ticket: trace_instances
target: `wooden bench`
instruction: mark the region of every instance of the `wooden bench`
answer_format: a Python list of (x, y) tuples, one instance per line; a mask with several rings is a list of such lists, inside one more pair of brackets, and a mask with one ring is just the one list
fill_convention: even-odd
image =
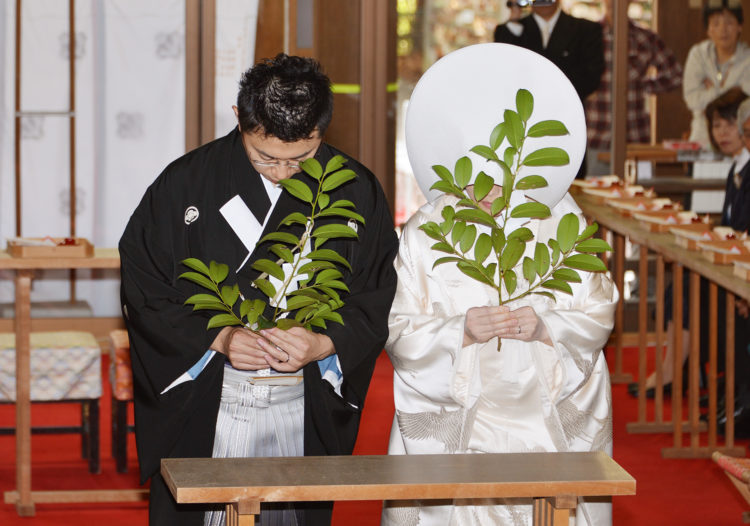
[(188, 458), (162, 459), (161, 473), (177, 503), (227, 504), (227, 526), (252, 526), (263, 502), (330, 501), (337, 500), (412, 500), (486, 498), (534, 498), (534, 525), (568, 525), (570, 510), (575, 509), (579, 497), (600, 497), (635, 494), (636, 481), (610, 457), (601, 452), (548, 453), (345, 456), (210, 459)]

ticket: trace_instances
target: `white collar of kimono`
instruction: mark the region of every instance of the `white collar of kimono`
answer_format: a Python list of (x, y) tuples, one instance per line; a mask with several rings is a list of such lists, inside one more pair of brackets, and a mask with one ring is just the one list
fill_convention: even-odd
[[(499, 167), (468, 151), (476, 145), (488, 145), (492, 129), (503, 120), (504, 109), (515, 109), (516, 92), (521, 88), (529, 90), (534, 98), (534, 109), (529, 123), (552, 119), (562, 121), (570, 132), (567, 136), (535, 138), (526, 141), (525, 152), (549, 146), (564, 148), (570, 158), (570, 163), (562, 167), (522, 167), (518, 177), (535, 174), (544, 176), (550, 186), (533, 190), (514, 192), (511, 206), (528, 198), (542, 202), (552, 208), (562, 199), (574, 179), (584, 157), (586, 144), (586, 127), (583, 106), (573, 86), (559, 68), (541, 55), (517, 46), (495, 43), (467, 46), (443, 57), (427, 70), (416, 85), (409, 102), (405, 126), (406, 147), (411, 166), (421, 190), (430, 202), (442, 194), (429, 188), (438, 178), (431, 167), (439, 163), (452, 171), (458, 158), (467, 155), (472, 161), (475, 175), (482, 169), (498, 181), (502, 180)], [(508, 144), (506, 139), (498, 151), (500, 158)]]

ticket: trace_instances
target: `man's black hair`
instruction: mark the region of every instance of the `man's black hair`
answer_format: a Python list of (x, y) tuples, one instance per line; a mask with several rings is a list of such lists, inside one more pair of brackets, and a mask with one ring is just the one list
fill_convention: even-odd
[(312, 58), (292, 56), (281, 53), (272, 59), (264, 59), (243, 74), (237, 99), (239, 122), (242, 132), (252, 132), (259, 131), (268, 136), (273, 136), (285, 142), (290, 142), (310, 138), (316, 129), (322, 137), (332, 119), (333, 99), (330, 80), (322, 71), (320, 64)]
[(708, 28), (708, 23), (709, 19), (712, 15), (726, 11), (732, 14), (741, 26), (743, 23), (743, 12), (742, 5), (740, 0), (708, 0), (703, 9), (703, 16), (704, 26)]

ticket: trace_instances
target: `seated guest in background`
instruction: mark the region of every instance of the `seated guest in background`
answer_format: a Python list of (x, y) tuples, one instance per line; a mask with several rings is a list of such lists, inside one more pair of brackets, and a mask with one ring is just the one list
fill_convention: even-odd
[[(500, 306), (497, 289), (463, 275), (453, 263), (432, 267), (441, 254), (431, 249), (433, 242), (419, 227), (429, 221), (441, 222), (444, 205), (456, 206), (456, 196), (444, 194), (435, 197), (412, 216), (405, 226), (395, 264), (399, 283), (389, 319), (390, 334), (386, 347), (394, 368), (395, 413), (388, 454), (495, 453), (589, 451), (612, 451), (611, 397), (608, 368), (602, 350), (612, 329), (618, 292), (607, 274), (580, 271), (582, 282), (573, 284), (573, 295), (552, 291), (556, 300), (533, 294)], [(563, 121), (569, 130), (567, 151), (575, 152), (575, 162), (549, 169), (547, 180), (566, 181), (546, 202), (552, 209), (550, 218), (505, 222), (506, 235), (522, 225), (536, 233), (536, 240), (545, 244), (555, 234), (563, 214), (576, 213), (582, 229), (586, 224), (580, 210), (566, 191), (584, 155), (586, 133), (582, 107), (572, 86), (558, 69), (532, 53), (509, 46), (479, 45), (461, 49), (449, 68), (439, 69), (452, 55), (445, 56), (426, 72), (411, 97), (406, 133), (410, 161), (423, 191), (438, 179), (430, 167), (434, 164), (453, 165), (453, 154), (461, 155), (484, 137), (484, 115), (503, 115), (503, 108), (514, 108), (516, 88), (524, 87), (534, 95), (534, 108), (563, 107), (576, 117)], [(446, 505), (423, 503), (385, 503), (382, 525), (446, 526), (451, 525), (531, 524), (532, 499), (481, 499), (450, 502)], [(576, 511), (575, 525), (611, 525), (611, 504), (584, 500)], [(518, 73), (509, 77), (499, 70), (487, 71), (487, 62), (500, 63)], [(519, 292), (529, 288), (518, 265), (515, 269)], [(482, 201), (487, 207), (503, 188), (497, 185)], [(480, 165), (498, 181), (493, 164), (484, 162)], [(564, 118), (558, 114), (531, 116), (535, 119)], [(472, 71), (484, 82), (466, 82)], [(445, 102), (468, 98), (472, 105)], [(529, 200), (516, 190), (510, 199)], [(447, 89), (451, 79), (460, 86)], [(479, 225), (480, 233), (490, 229)]]
[[(750, 147), (750, 99), (741, 89), (734, 87), (707, 105), (705, 112), (711, 134), (711, 144), (716, 150), (733, 159), (727, 178), (726, 192), (721, 221), (721, 226), (729, 226), (741, 232), (747, 231), (750, 226), (750, 153), (746, 145)], [(738, 300), (736, 307), (735, 334), (735, 381), (737, 417), (736, 436), (750, 436), (750, 357), (748, 346), (750, 342), (750, 327), (746, 300)], [(665, 300), (665, 315), (667, 322), (666, 352), (663, 364), (663, 379), (666, 391), (670, 391), (673, 377), (673, 341), (672, 298), (671, 287), (667, 288)], [(706, 300), (709, 292), (708, 281), (702, 277), (700, 291), (701, 302), (700, 333), (701, 363), (706, 363), (708, 359), (710, 317)], [(688, 328), (690, 316), (689, 276), (683, 278), (683, 340), (682, 358), (684, 363), (689, 353), (690, 343)], [(719, 329), (718, 333), (719, 367), (722, 371), (726, 337), (723, 329), (726, 318), (725, 292), (720, 287), (718, 305)], [(655, 383), (655, 373), (646, 380), (647, 396), (652, 397)], [(637, 384), (629, 385), (630, 394), (637, 395)], [(719, 414), (719, 423), (725, 422)]]
[[(673, 53), (656, 33), (628, 21), (628, 47), (627, 128), (626, 142), (631, 143), (651, 143), (651, 121), (646, 105), (646, 95), (666, 92), (681, 87), (683, 70)], [(603, 175), (611, 173), (609, 163), (598, 160), (598, 153), (610, 152), (612, 131), (612, 75), (613, 51), (612, 0), (604, 0), (604, 17), (601, 22), (603, 33), (605, 68), (599, 87), (585, 102), (586, 117), (588, 128), (587, 171), (589, 175)]]
[[(538, 53), (551, 61), (564, 72), (575, 88), (582, 102), (598, 88), (605, 67), (602, 43), (602, 27), (597, 23), (568, 15), (559, 8), (559, 0), (555, 0), (549, 5), (532, 5), (532, 14), (522, 17), (515, 1), (510, 0), (511, 18), (508, 22), (497, 26), (494, 32), (494, 42), (517, 45)], [(576, 177), (582, 178), (586, 173), (586, 163), (585, 159)]]
[(711, 145), (709, 130), (706, 119), (705, 111), (708, 104), (730, 88), (737, 86), (747, 93), (750, 93), (750, 49), (745, 42), (740, 41), (743, 19), (743, 12), (740, 0), (708, 0), (703, 10), (703, 18), (707, 33), (708, 39), (696, 44), (690, 49), (686, 62), (683, 83), (683, 94), (686, 104), (693, 114), (689, 139), (700, 143), (705, 149), (709, 149)]

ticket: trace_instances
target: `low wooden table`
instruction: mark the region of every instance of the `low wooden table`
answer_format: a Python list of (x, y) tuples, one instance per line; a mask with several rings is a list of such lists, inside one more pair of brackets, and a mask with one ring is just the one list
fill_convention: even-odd
[(577, 453), (458, 454), (452, 455), (398, 455), (208, 459), (162, 459), (161, 474), (178, 503), (227, 504), (227, 526), (251, 526), (262, 502), (329, 501), (334, 500), (418, 500), (466, 498), (534, 498), (534, 525), (567, 525), (570, 511), (576, 508), (578, 497), (635, 495), (636, 480), (604, 452)]

